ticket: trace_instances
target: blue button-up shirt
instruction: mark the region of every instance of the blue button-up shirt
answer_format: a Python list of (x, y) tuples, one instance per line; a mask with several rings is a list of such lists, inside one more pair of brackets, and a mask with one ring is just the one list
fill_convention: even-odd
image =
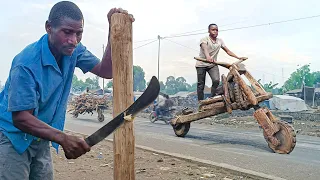
[[(71, 56), (64, 56), (62, 62), (62, 71), (58, 66), (55, 59), (50, 50), (48, 44), (48, 35), (46, 34), (40, 38), (37, 42), (29, 45), (18, 54), (13, 60), (9, 76), (6, 82), (4, 90), (0, 94), (0, 129), (4, 135), (6, 135), (18, 153), (22, 154), (36, 137), (23, 132), (15, 127), (12, 120), (12, 112), (34, 109), (34, 116), (40, 120), (57, 129), (64, 130), (65, 117), (68, 97), (70, 92), (73, 74), (76, 66), (78, 67), (85, 73), (91, 70), (94, 66), (98, 64), (100, 60), (86, 49), (80, 42)], [(58, 144), (52, 143), (53, 146), (58, 150)]]

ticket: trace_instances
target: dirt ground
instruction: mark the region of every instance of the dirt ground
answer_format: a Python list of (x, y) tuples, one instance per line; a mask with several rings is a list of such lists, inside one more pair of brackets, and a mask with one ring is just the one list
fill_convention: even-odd
[[(252, 178), (243, 176), (239, 173), (209, 166), (186, 161), (172, 157), (138, 149), (135, 149), (135, 158), (136, 180), (187, 180), (210, 179), (230, 180), (231, 179), (254, 179)], [(113, 146), (111, 142), (103, 141), (92, 148), (91, 151), (75, 160), (70, 160), (66, 159), (61, 148), (58, 155), (52, 147), (52, 152), (54, 167), (54, 179), (61, 180), (113, 180)]]
[[(217, 125), (222, 125), (228, 127), (238, 128), (243, 129), (259, 129), (259, 125), (253, 116), (246, 116), (244, 117), (228, 117), (220, 119), (215, 117), (203, 119), (203, 120), (196, 121), (194, 122), (200, 124)], [(318, 121), (305, 121), (297, 120), (293, 119), (293, 124), (291, 124), (294, 128), (297, 134), (307, 135), (312, 136), (320, 137), (320, 122)]]

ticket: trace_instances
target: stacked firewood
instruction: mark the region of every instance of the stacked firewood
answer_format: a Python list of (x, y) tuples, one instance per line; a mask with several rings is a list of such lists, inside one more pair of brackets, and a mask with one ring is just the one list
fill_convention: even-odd
[(83, 114), (87, 113), (93, 115), (93, 111), (98, 111), (99, 107), (101, 109), (107, 109), (108, 107), (107, 97), (105, 96), (101, 98), (94, 94), (87, 93), (76, 97), (72, 100), (70, 104), (70, 109), (67, 111), (74, 115), (74, 117), (78, 117), (79, 114)]

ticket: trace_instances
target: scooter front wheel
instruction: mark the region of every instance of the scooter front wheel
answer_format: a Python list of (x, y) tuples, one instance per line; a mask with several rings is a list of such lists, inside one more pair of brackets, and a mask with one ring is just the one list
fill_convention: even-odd
[(190, 123), (180, 123), (182, 124), (177, 124), (173, 126), (174, 131), (177, 136), (180, 137), (184, 137), (188, 132), (190, 128)]

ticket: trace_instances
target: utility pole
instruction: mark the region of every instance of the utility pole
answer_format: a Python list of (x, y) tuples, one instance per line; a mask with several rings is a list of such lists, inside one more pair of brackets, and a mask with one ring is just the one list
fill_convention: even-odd
[(282, 68), (282, 83), (284, 86), (284, 68)]
[(275, 82), (275, 75), (273, 75), (273, 85)]
[(304, 100), (306, 104), (306, 94), (305, 90), (306, 92), (305, 83), (305, 76), (303, 76), (303, 86), (304, 96)]
[[(105, 89), (104, 82), (104, 78), (102, 78), (103, 82), (103, 88), (102, 86), (103, 93), (103, 97), (105, 93), (104, 87)], [(103, 59), (105, 48), (103, 43), (102, 49), (103, 49), (102, 59)]]
[[(158, 43), (159, 41), (158, 50), (158, 79), (160, 83), (159, 69), (160, 63), (160, 42), (161, 38), (159, 34), (158, 36)], [(158, 104), (159, 102), (159, 97), (158, 95), (157, 102)]]

